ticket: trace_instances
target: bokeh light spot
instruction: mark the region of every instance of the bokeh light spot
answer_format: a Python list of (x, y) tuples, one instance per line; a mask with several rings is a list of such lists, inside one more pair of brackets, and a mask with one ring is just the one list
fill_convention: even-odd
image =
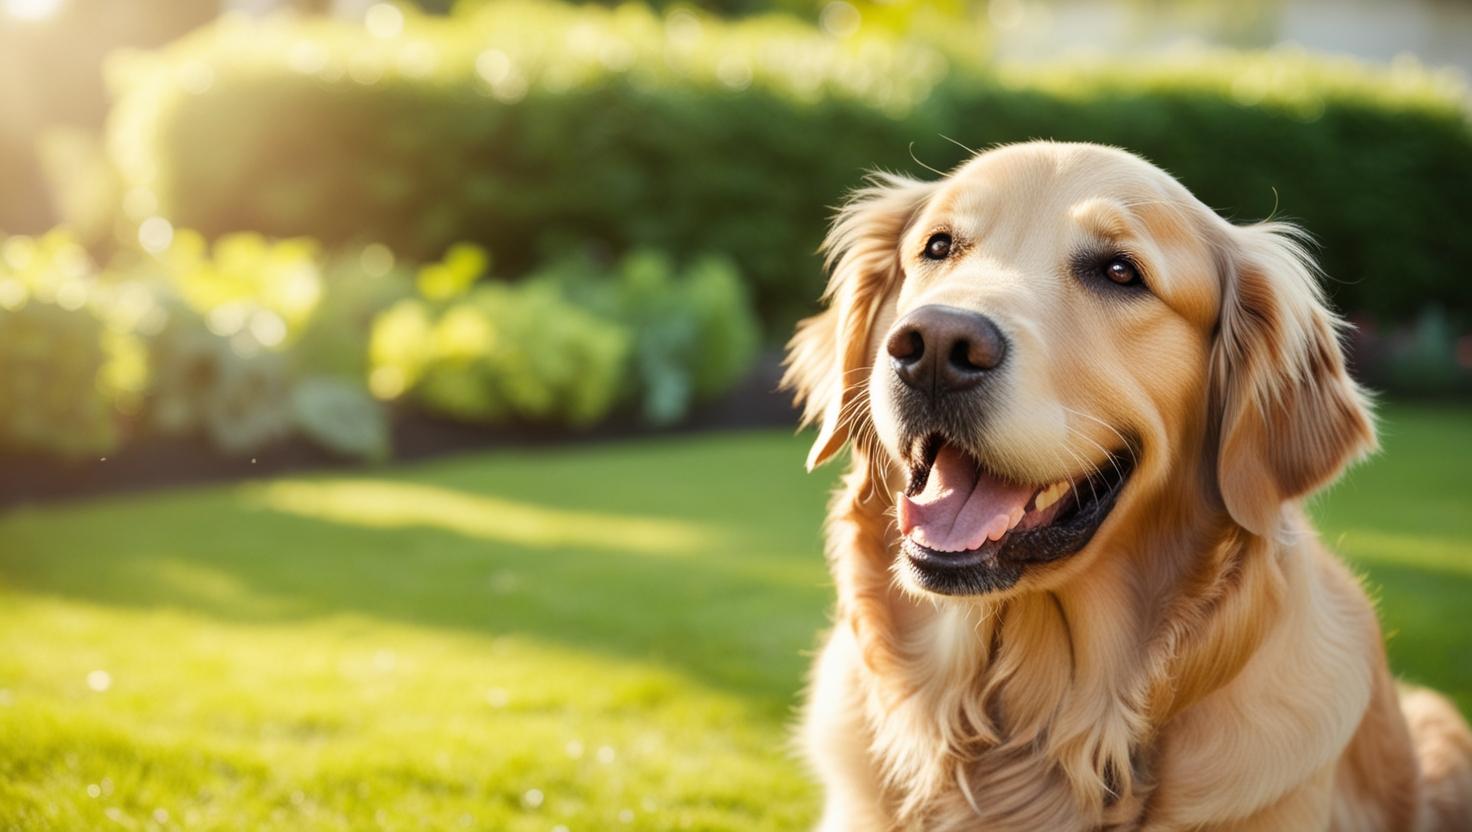
[(99, 669), (91, 671), (87, 674), (86, 681), (88, 688), (95, 692), (105, 692), (110, 689), (113, 680), (110, 674), (106, 670)]
[(395, 264), (395, 258), (391, 250), (385, 245), (374, 243), (364, 247), (360, 255), (360, 266), (366, 275), (373, 277), (382, 277), (388, 274), (393, 268)]
[(143, 221), (139, 226), (138, 239), (141, 246), (151, 254), (161, 254), (169, 248), (173, 240), (174, 232), (172, 224), (167, 220), (158, 216), (154, 216)]
[(842, 0), (835, 0), (826, 4), (820, 13), (820, 25), (825, 32), (836, 37), (845, 38), (853, 35), (859, 30), (861, 19), (860, 11), (851, 4)]
[(8, 15), (18, 19), (30, 21), (43, 21), (56, 15), (60, 10), (63, 4), (63, 0), (0, 0), (0, 8)]
[(377, 3), (370, 7), (365, 14), (364, 24), (369, 33), (375, 37), (386, 39), (398, 36), (403, 31), (404, 19), (403, 12), (396, 6), (390, 3)]

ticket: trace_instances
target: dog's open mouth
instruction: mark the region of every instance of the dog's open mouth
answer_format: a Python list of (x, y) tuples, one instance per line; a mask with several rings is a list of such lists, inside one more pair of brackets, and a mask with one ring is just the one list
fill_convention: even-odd
[(904, 551), (922, 587), (943, 594), (976, 594), (1003, 589), (1015, 584), (1028, 564), (1056, 561), (1082, 550), (1107, 516), (1132, 471), (1133, 454), (1127, 449), (1111, 455), (1106, 461), (1081, 474), (1047, 483), (1016, 483), (992, 473), (967, 451), (935, 434), (919, 443), (911, 465), (908, 491), (899, 497), (897, 510)]

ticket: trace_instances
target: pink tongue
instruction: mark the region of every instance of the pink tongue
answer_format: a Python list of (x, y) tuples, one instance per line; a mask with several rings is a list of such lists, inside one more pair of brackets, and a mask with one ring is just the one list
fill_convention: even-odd
[(933, 549), (954, 552), (976, 549), (990, 539), (999, 539), (1019, 519), (1036, 488), (1012, 484), (979, 472), (978, 467), (961, 452), (946, 444), (940, 450), (922, 493), (913, 498), (902, 494), (897, 507), (901, 534), (912, 537), (916, 542)]

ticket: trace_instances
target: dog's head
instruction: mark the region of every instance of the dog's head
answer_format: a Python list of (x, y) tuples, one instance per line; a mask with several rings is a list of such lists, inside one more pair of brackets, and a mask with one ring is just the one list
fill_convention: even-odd
[(936, 183), (878, 176), (841, 211), (826, 243), (831, 273), (826, 311), (804, 322), (791, 342), (787, 379), (820, 429), (808, 465), (821, 464), (852, 438), (895, 497), (902, 579), (912, 591), (960, 595), (1042, 588), (1081, 572), (1114, 542), (1164, 519), (1149, 516), (1169, 495), (1199, 494), (1200, 511), (1216, 511), (1253, 535), (1276, 533), (1284, 504), (1325, 484), (1375, 440), (1361, 393), (1345, 373), (1334, 315), (1325, 307), (1311, 263), (1293, 227), (1270, 223), (1238, 227), (1223, 221), (1163, 171), (1126, 152), (1092, 145), (1035, 142), (989, 150)]

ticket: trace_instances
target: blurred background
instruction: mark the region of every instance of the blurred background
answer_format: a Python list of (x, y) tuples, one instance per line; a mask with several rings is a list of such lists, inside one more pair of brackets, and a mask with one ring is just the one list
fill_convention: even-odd
[(792, 410), (774, 390), (781, 344), (824, 285), (816, 249), (834, 205), (873, 167), (931, 177), (991, 144), (1039, 137), (1112, 143), (1146, 155), (1231, 219), (1291, 218), (1315, 234), (1334, 304), (1349, 317), (1352, 372), (1380, 393), (1385, 453), (1313, 506), (1319, 522), (1379, 597), (1396, 671), (1472, 703), (1472, 635), (1456, 625), (1472, 584), (1472, 287), (1468, 197), (1472, 192), (1472, 3), (1467, 0), (735, 0), (578, 5), (514, 0), (0, 0), (0, 607), (0, 828), (165, 828), (798, 829), (813, 820), (817, 795), (785, 748), (786, 725), (830, 597), (817, 534), (832, 472), (804, 477)]

